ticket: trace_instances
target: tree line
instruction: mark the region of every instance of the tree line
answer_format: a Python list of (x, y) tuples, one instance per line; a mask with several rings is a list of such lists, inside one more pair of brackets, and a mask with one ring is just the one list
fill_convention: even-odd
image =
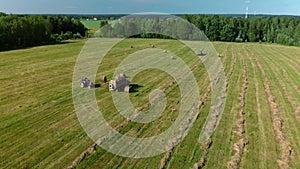
[(7, 15), (3, 13), (0, 13), (0, 48), (5, 49), (33, 46), (40, 45), (73, 38), (80, 38), (85, 36), (86, 30), (84, 26), (80, 21), (76, 20), (72, 20), (71, 17), (47, 16), (36, 16), (14, 15)]
[[(300, 46), (300, 17), (284, 16), (277, 16), (271, 17), (271, 16), (247, 18), (239, 18), (215, 15), (192, 15), (182, 15), (182, 18), (195, 26), (196, 27), (191, 26), (178, 18), (179, 17), (173, 17), (169, 18), (164, 16), (160, 16), (148, 18), (146, 16), (128, 17), (121, 18), (117, 21), (110, 24), (106, 22), (101, 23), (101, 31), (95, 36), (116, 37), (124, 37), (153, 38), (173, 38), (178, 39), (191, 40), (203, 37), (196, 31), (195, 27), (199, 29), (207, 36), (209, 40), (214, 41), (239, 42), (262, 42), (275, 43), (287, 45), (295, 45)], [(143, 32), (140, 34), (134, 34), (139, 32)]]
[(275, 43), (287, 45), (295, 45), (300, 46), (300, 17), (283, 16), (267, 17), (241, 18), (233, 18), (222, 16), (212, 15), (183, 15), (182, 17), (191, 23), (195, 25), (206, 34), (209, 39), (213, 41), (243, 42), (262, 42)]
[(152, 16), (142, 15), (123, 17), (110, 23), (103, 21), (100, 24), (100, 31), (96, 32), (95, 35), (97, 37), (103, 37), (124, 38), (128, 37), (137, 38), (153, 38), (170, 39), (193, 40), (206, 40), (202, 32), (196, 30), (197, 28), (185, 20), (175, 16), (163, 15), (154, 15)]

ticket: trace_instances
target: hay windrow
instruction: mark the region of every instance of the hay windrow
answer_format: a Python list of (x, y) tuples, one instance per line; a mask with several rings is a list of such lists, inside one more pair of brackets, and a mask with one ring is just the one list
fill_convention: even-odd
[(274, 96), (272, 92), (272, 87), (269, 78), (267, 77), (265, 72), (262, 66), (257, 58), (255, 60), (258, 66), (265, 78), (264, 87), (265, 85), (265, 92), (267, 93), (270, 106), (273, 113), (273, 128), (275, 133), (276, 139), (279, 143), (279, 145), (281, 152), (280, 159), (277, 160), (278, 166), (283, 169), (285, 169), (289, 168), (289, 162), (293, 151), (290, 142), (287, 140), (286, 135), (284, 132), (284, 123), (282, 119), (281, 119), (279, 107), (276, 102), (276, 98)]
[[(201, 144), (201, 148), (203, 151), (203, 153), (199, 161), (193, 165), (193, 167), (194, 169), (203, 168), (205, 165), (209, 149), (212, 143), (213, 142), (211, 138), (208, 138), (208, 139), (205, 143)], [(225, 93), (227, 92), (228, 82), (233, 72), (235, 66), (236, 60), (235, 56), (232, 52), (233, 61), (234, 60), (231, 64), (230, 69), (226, 77), (225, 86), (226, 86), (225, 91), (221, 91)], [(217, 122), (216, 120), (214, 121), (213, 119), (217, 119), (218, 115), (218, 113), (219, 112), (215, 111), (216, 114), (212, 114), (213, 118), (212, 119), (210, 124), (209, 125), (212, 129), (216, 127), (215, 126)], [(207, 91), (204, 96), (205, 101), (208, 97), (211, 91), (211, 89), (212, 88), (208, 87)], [(200, 110), (200, 107), (204, 104), (204, 100), (200, 100), (198, 107)], [(227, 47), (225, 54), (226, 52), (227, 54), (228, 49)], [(227, 59), (227, 55), (225, 55), (226, 60)], [(217, 73), (221, 73), (220, 71)], [(213, 108), (216, 109), (217, 111), (217, 108)], [(220, 104), (219, 106), (221, 106)]]
[(245, 64), (243, 67), (242, 77), (243, 79), (243, 83), (241, 87), (241, 91), (239, 95), (240, 96), (239, 98), (240, 104), (239, 102), (238, 106), (240, 110), (238, 113), (239, 118), (236, 121), (236, 129), (234, 132), (240, 139), (235, 143), (234, 144), (232, 148), (235, 152), (233, 156), (231, 158), (227, 165), (227, 168), (232, 169), (237, 169), (239, 166), (243, 156), (245, 149), (246, 145), (249, 143), (248, 139), (245, 134), (245, 117), (244, 119), (245, 111), (244, 112), (245, 103), (246, 91), (248, 88), (247, 68)]

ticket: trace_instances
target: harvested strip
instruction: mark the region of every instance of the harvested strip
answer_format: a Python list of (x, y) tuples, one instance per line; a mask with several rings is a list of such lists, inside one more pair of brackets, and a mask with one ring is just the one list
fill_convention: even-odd
[(243, 153), (244, 155), (245, 146), (249, 143), (248, 139), (245, 135), (245, 120), (244, 116), (245, 112), (244, 111), (245, 103), (245, 99), (246, 91), (248, 87), (247, 69), (245, 65), (243, 67), (243, 71), (242, 76), (244, 80), (241, 89), (240, 97), (239, 98), (240, 102), (238, 106), (240, 107), (239, 116), (241, 118), (237, 119), (236, 124), (237, 128), (235, 132), (238, 137), (240, 137), (240, 139), (233, 145), (233, 149), (235, 152), (235, 153), (231, 158), (231, 159), (228, 163), (228, 164), (227, 168), (232, 169), (237, 169), (242, 159)]
[[(213, 141), (212, 141), (210, 137), (208, 137), (208, 139), (204, 142), (206, 143), (201, 144), (201, 148), (203, 151), (203, 152), (202, 156), (198, 162), (194, 164), (193, 168), (196, 169), (201, 168), (205, 166), (206, 160), (208, 153), (208, 151)], [(227, 92), (228, 82), (232, 74), (236, 63), (236, 59), (234, 54), (232, 51), (232, 57), (234, 61), (231, 64), (230, 69), (226, 77), (225, 86), (226, 86), (225, 91), (221, 91), (225, 93)], [(211, 120), (211, 124), (208, 126), (211, 126), (211, 128), (214, 128), (217, 122), (218, 121)], [(216, 119), (218, 115), (219, 114), (215, 114), (218, 113), (216, 110), (214, 114), (213, 113), (214, 118), (212, 119)], [(207, 98), (209, 94), (211, 89), (211, 88), (208, 89), (209, 93), (208, 93), (205, 94), (206, 98)], [(220, 107), (223, 105), (219, 105), (216, 107)], [(221, 73), (221, 69), (220, 71), (217, 73)]]
[[(197, 106), (197, 108), (199, 111), (207, 100), (209, 96), (211, 91), (211, 87), (209, 86), (208, 85), (206, 92), (202, 98), (200, 100)], [(173, 150), (173, 147), (171, 150), (167, 151), (165, 155), (161, 160), (160, 166), (159, 169), (163, 169), (171, 156), (171, 154)], [(188, 119), (184, 125), (184, 128), (179, 129), (183, 132), (185, 131), (189, 128), (190, 122), (191, 124), (192, 119)], [(172, 147), (174, 146), (172, 145), (168, 145)], [(196, 118), (198, 117), (199, 113), (198, 114)], [(172, 143), (173, 145), (173, 142)]]
[(286, 70), (283, 69), (282, 72), (283, 70), (284, 76), (286, 79), (288, 83), (293, 84), (294, 84), (293, 87), (295, 90), (296, 92), (297, 90), (297, 92), (300, 96), (300, 91), (299, 86), (295, 85), (291, 79), (289, 77), (286, 71)]
[(203, 151), (202, 157), (200, 158), (199, 162), (195, 163), (193, 167), (195, 169), (201, 168), (204, 167), (206, 160), (208, 152), (208, 150), (210, 147), (212, 143), (212, 141), (210, 137), (205, 143), (201, 145), (201, 148)]
[(256, 57), (255, 60), (256, 61), (258, 66), (262, 73), (265, 77), (265, 81), (264, 86), (265, 84), (265, 90), (269, 98), (268, 99), (270, 103), (271, 110), (273, 111), (273, 126), (276, 137), (276, 139), (279, 143), (281, 151), (281, 155), (280, 159), (277, 160), (277, 162), (280, 168), (286, 169), (289, 168), (289, 163), (292, 153), (292, 149), (290, 143), (286, 138), (285, 134), (283, 130), (284, 126), (283, 125), (283, 121), (280, 116), (280, 111), (278, 106), (276, 102), (275, 103), (276, 98), (274, 96), (272, 92), (271, 87), (270, 81), (268, 77), (266, 77), (266, 74), (260, 63)]
[(74, 160), (71, 166), (70, 166), (66, 169), (74, 169), (88, 156), (96, 152), (97, 147), (103, 143), (103, 142), (107, 140), (107, 139), (108, 138), (104, 137), (102, 138), (101, 138), (95, 143), (90, 146), (87, 150), (82, 153), (81, 154), (81, 155)]
[(283, 82), (279, 77), (277, 73), (275, 72), (273, 68), (271, 68), (272, 72), (274, 72), (274, 74), (282, 89), (284, 90), (285, 96), (288, 100), (292, 106), (295, 114), (296, 119), (300, 121), (300, 108), (298, 104), (288, 91), (286, 86)]

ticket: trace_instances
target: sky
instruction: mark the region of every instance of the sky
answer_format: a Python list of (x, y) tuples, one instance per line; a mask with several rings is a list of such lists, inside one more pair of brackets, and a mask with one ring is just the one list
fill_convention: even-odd
[(285, 15), (300, 15), (300, 0), (0, 0), (0, 12), (18, 14), (120, 14), (118, 13), (127, 14), (150, 12), (156, 12), (172, 14), (213, 14), (245, 14), (247, 5), (249, 8), (249, 14), (262, 14)]

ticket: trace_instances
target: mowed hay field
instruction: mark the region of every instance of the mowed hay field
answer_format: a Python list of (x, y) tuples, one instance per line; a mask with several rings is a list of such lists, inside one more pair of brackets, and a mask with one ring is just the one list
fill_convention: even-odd
[[(134, 91), (129, 94), (132, 102), (136, 108), (147, 109), (148, 96), (151, 91), (158, 88), (165, 89), (167, 100), (166, 109), (160, 118), (148, 124), (141, 124), (128, 121), (115, 110), (107, 84), (100, 82), (100, 77), (104, 75), (111, 78), (117, 65), (127, 56), (135, 52), (149, 47), (149, 42), (157, 47), (170, 51), (183, 59), (191, 69), (197, 80), (202, 104), (197, 118), (191, 130), (184, 140), (170, 151), (154, 157), (141, 159), (132, 159), (114, 155), (98, 147), (95, 153), (86, 157), (76, 168), (191, 168), (195, 166), (206, 168), (234, 168), (238, 166), (242, 168), (300, 168), (300, 48), (275, 45), (247, 43), (225, 43), (217, 42), (213, 43), (220, 56), (225, 69), (225, 73), (228, 84), (226, 106), (218, 128), (211, 138), (211, 142), (201, 145), (197, 141), (210, 107), (210, 94), (208, 77), (206, 71), (199, 58), (186, 47), (177, 41), (171, 40), (143, 39), (126, 39), (114, 47), (103, 60), (98, 71), (96, 83), (101, 83), (100, 87), (95, 89), (98, 105), (106, 120), (120, 133), (136, 137), (148, 137), (162, 133), (173, 123), (177, 116), (180, 104), (180, 94), (179, 87), (172, 83), (174, 79), (169, 75), (159, 70), (145, 70), (132, 79), (134, 86)], [(87, 136), (80, 125), (73, 107), (72, 94), (72, 78), (75, 62), (85, 42), (84, 40), (78, 40), (56, 45), (44, 46), (10, 51), (0, 52), (0, 79), (1, 83), (0, 98), (0, 168), (66, 168), (71, 165), (75, 159), (93, 143)]]

